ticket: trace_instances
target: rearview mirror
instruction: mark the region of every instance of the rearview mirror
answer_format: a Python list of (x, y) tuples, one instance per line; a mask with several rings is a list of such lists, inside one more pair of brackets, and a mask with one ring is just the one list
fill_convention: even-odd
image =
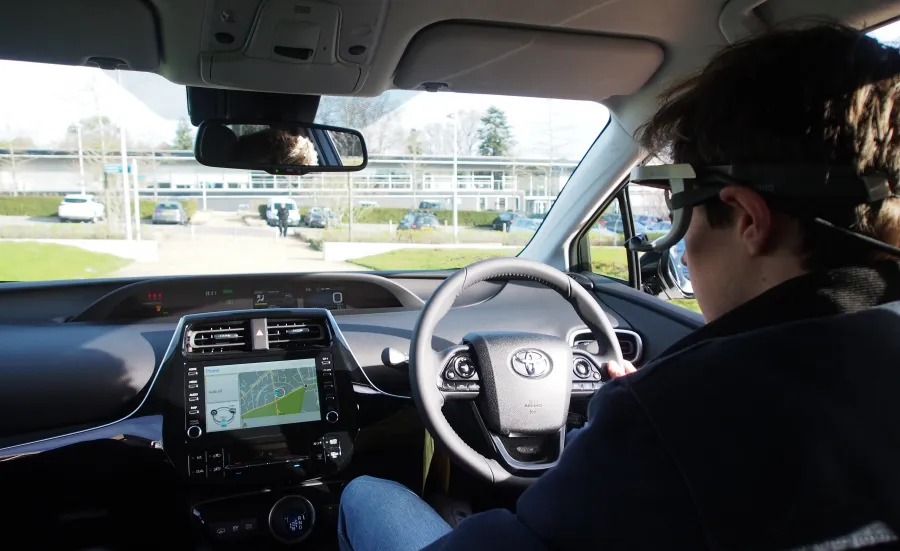
[(271, 123), (255, 121), (207, 120), (199, 126), (195, 143), (195, 158), (203, 165), (216, 167), (265, 171), (271, 174), (288, 175), (316, 172), (352, 172), (364, 169), (368, 161), (365, 143), (361, 134), (356, 130), (306, 123)]

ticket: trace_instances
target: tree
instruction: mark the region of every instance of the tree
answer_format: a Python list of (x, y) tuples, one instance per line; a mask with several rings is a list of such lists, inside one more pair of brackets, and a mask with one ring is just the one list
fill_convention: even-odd
[(0, 148), (5, 149), (32, 149), (36, 147), (34, 141), (31, 137), (23, 136), (16, 136), (10, 139), (0, 139)]
[[(328, 125), (348, 127), (362, 131), (366, 139), (369, 153), (374, 154), (387, 153), (394, 145), (402, 144), (403, 136), (396, 117), (396, 110), (416, 93), (407, 91), (390, 91), (373, 98), (357, 97), (341, 97), (335, 96), (322, 98), (317, 114), (317, 121)], [(334, 134), (334, 139), (356, 140), (355, 136)], [(348, 149), (353, 145), (348, 143)]]
[(425, 154), (436, 155), (448, 155), (453, 153), (453, 124), (444, 122), (439, 123), (433, 122), (425, 125), (423, 132), (425, 139), (423, 146), (423, 150)]
[(78, 147), (78, 124), (81, 124), (82, 145), (83, 149), (97, 149), (105, 152), (119, 147), (121, 136), (119, 127), (108, 117), (104, 115), (96, 115), (82, 119), (76, 123), (70, 124), (61, 145), (62, 147), (74, 149)]
[(477, 131), (478, 141), (478, 154), (482, 156), (507, 156), (511, 153), (511, 149), (515, 143), (512, 137), (511, 130), (504, 111), (494, 106), (490, 106), (480, 121), (481, 125)]
[[(0, 149), (5, 150), (4, 154), (0, 154), (0, 169), (10, 174), (13, 194), (17, 196), (21, 182), (18, 180), (18, 169), (22, 163), (27, 161), (27, 158), (23, 158), (17, 150), (34, 148), (35, 144), (32, 138), (25, 136), (20, 136), (16, 135), (11, 138), (0, 139)], [(2, 181), (2, 175), (0, 175), (0, 181)]]
[(176, 128), (174, 140), (171, 147), (176, 150), (193, 150), (194, 142), (194, 131), (191, 125), (184, 119), (180, 119)]
[(424, 150), (419, 134), (417, 129), (413, 128), (407, 137), (406, 144), (407, 153), (413, 155), (422, 155)]
[(474, 110), (469, 110), (456, 113), (459, 118), (457, 141), (458, 145), (459, 156), (469, 156), (473, 154), (478, 143), (479, 137), (478, 129), (482, 114)]

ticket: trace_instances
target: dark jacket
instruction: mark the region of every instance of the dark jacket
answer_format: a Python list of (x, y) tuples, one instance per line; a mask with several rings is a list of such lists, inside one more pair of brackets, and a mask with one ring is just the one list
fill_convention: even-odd
[(277, 216), (280, 221), (288, 221), (289, 219), (289, 212), (287, 208), (288, 207), (282, 206), (278, 208), (277, 212)]
[(847, 268), (811, 274), (785, 282), (686, 337), (636, 373), (607, 384), (591, 399), (588, 426), (566, 449), (558, 465), (520, 496), (515, 513), (499, 510), (473, 515), (431, 548), (469, 551), (511, 549), (516, 551), (586, 549), (792, 549), (840, 539), (866, 529), (871, 541), (891, 540), (900, 527), (900, 264), (885, 263), (870, 267)]

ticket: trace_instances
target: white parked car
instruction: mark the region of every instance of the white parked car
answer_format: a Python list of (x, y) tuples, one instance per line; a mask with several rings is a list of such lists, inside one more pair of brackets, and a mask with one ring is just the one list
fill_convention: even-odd
[(274, 197), (269, 199), (267, 203), (266, 216), (267, 224), (272, 227), (278, 226), (278, 210), (283, 204), (288, 210), (288, 226), (300, 226), (300, 216), (298, 207), (295, 201), (288, 197)]
[(96, 222), (104, 218), (105, 209), (103, 204), (97, 202), (91, 195), (66, 195), (59, 205), (58, 210), (58, 218), (63, 222), (73, 221), (88, 222)]

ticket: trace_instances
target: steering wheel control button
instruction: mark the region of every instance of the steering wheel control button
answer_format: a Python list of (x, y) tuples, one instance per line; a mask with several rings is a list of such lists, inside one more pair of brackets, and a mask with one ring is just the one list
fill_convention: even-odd
[(445, 378), (451, 380), (455, 379), (457, 375), (454, 369), (448, 369), (445, 373)]
[(471, 378), (475, 374), (475, 369), (472, 360), (465, 356), (458, 356), (453, 361), (453, 371), (447, 374), (455, 372), (460, 378), (467, 379)]
[(308, 500), (301, 496), (286, 496), (276, 502), (269, 513), (268, 522), (272, 534), (277, 540), (287, 544), (294, 544), (304, 540), (312, 532), (316, 517), (314, 508)]
[(194, 425), (188, 427), (187, 432), (187, 437), (194, 439), (199, 438), (203, 432), (200, 426)]
[(339, 419), (339, 415), (337, 411), (331, 410), (333, 411), (328, 411), (325, 416), (325, 420), (330, 423), (336, 423)]
[(583, 358), (577, 358), (573, 361), (574, 366), (573, 370), (576, 376), (582, 379), (590, 378), (591, 374), (591, 366), (589, 362)]

